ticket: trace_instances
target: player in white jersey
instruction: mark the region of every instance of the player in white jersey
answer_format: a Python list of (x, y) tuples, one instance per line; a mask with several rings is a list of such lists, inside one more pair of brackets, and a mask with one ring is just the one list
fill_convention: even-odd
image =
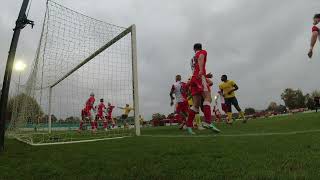
[[(185, 124), (186, 119), (189, 109), (188, 100), (187, 96), (188, 90), (187, 84), (181, 81), (181, 76), (179, 75), (176, 76), (176, 81), (172, 86), (170, 93), (171, 102), (170, 105), (173, 106), (174, 104), (174, 98), (176, 101), (176, 106), (175, 110), (176, 116), (180, 123), (180, 129), (182, 129)], [(173, 95), (174, 93), (174, 97)]]
[(309, 58), (312, 58), (313, 54), (313, 49), (316, 43), (318, 37), (320, 42), (320, 15), (320, 14), (316, 14), (313, 19), (313, 24), (314, 26), (312, 28), (312, 34), (311, 38), (310, 49), (308, 53)]

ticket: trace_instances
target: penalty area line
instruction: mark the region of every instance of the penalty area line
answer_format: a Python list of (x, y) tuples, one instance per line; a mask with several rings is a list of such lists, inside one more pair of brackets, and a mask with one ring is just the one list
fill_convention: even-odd
[(270, 133), (256, 133), (238, 134), (221, 134), (203, 135), (140, 135), (143, 137), (150, 137), (167, 138), (197, 138), (216, 137), (247, 137), (254, 136), (252, 137), (261, 136), (266, 136), (285, 135), (293, 135), (300, 134), (315, 133), (320, 132), (320, 129), (316, 129), (318, 130), (313, 130), (295, 131), (288, 132)]

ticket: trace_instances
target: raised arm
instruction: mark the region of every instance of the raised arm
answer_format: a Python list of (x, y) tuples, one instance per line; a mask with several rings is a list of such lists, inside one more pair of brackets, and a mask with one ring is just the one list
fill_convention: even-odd
[(198, 59), (199, 68), (200, 72), (199, 70), (199, 76), (201, 77), (203, 75), (204, 71), (203, 66), (204, 68), (204, 56), (205, 55), (201, 54)]
[(173, 106), (174, 102), (172, 101), (176, 98), (173, 97), (174, 91), (174, 86), (172, 86), (170, 93), (171, 102), (170, 105)]
[(311, 58), (312, 58), (313, 54), (313, 49), (316, 43), (319, 33), (319, 31), (313, 31), (312, 33), (310, 45), (310, 49), (308, 53), (308, 57)]

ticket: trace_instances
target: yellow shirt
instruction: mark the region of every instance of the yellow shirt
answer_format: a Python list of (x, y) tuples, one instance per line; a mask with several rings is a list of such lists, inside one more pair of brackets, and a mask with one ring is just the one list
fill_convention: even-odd
[(231, 80), (227, 80), (226, 82), (222, 82), (219, 86), (219, 88), (223, 91), (224, 97), (225, 98), (230, 98), (235, 97), (235, 92), (232, 92), (230, 95), (229, 92), (234, 88), (235, 82)]
[(192, 106), (193, 105), (193, 101), (192, 96), (189, 100), (188, 98), (188, 102), (189, 106)]
[(129, 115), (130, 111), (134, 109), (130, 107), (125, 107), (123, 108), (124, 112), (125, 115)]

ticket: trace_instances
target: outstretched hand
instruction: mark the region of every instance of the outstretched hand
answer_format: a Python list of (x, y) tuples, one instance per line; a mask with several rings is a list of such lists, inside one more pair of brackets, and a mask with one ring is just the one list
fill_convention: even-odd
[(311, 48), (308, 53), (308, 57), (311, 58), (312, 58), (313, 54), (313, 52)]
[(207, 74), (206, 77), (211, 79), (212, 77), (213, 79), (213, 74), (211, 72)]

